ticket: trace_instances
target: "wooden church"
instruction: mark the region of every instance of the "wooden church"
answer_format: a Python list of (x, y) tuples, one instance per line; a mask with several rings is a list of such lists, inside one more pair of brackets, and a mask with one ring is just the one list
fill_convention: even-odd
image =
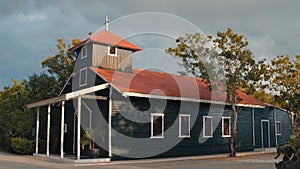
[[(225, 101), (227, 96), (223, 93), (214, 93), (208, 90), (208, 86), (200, 78), (196, 78), (146, 70), (134, 69), (132, 63), (132, 54), (141, 51), (140, 47), (108, 31), (108, 22), (106, 22), (106, 29), (86, 39), (76, 46), (72, 46), (69, 50), (73, 52), (77, 59), (74, 72), (70, 77), (58, 97), (48, 99), (26, 105), (29, 108), (37, 107), (36, 146), (35, 156), (55, 157), (59, 154), (59, 159), (80, 161), (86, 159), (94, 158), (104, 161), (126, 159), (189, 156), (220, 153), (228, 153), (232, 119), (230, 106)], [(292, 116), (285, 111), (262, 102), (240, 91), (236, 91), (241, 99), (238, 105), (241, 109), (238, 115), (238, 135), (236, 141), (236, 151), (253, 151), (258, 148), (268, 148), (284, 144), (290, 137), (292, 130)], [(40, 121), (41, 113), (46, 114), (46, 120)], [(89, 144), (84, 144), (83, 139), (89, 139)], [(98, 150), (91, 156), (91, 149)]]

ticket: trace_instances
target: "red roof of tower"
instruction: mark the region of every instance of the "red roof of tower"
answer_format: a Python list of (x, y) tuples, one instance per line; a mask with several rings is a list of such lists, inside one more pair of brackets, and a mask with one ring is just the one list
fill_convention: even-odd
[(138, 51), (142, 50), (142, 48), (120, 37), (113, 33), (106, 30), (104, 30), (100, 32), (94, 35), (93, 35), (80, 43), (76, 45), (71, 47), (69, 50), (73, 50), (81, 46), (86, 42), (89, 40), (99, 43), (111, 46), (121, 47), (122, 48), (129, 49), (134, 51)]

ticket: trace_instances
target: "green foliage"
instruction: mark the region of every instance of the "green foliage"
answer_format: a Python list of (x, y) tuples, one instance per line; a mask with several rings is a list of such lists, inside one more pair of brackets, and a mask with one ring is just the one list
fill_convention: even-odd
[(300, 55), (296, 56), (294, 60), (289, 57), (291, 56), (285, 55), (280, 55), (282, 56), (277, 56), (277, 58), (273, 59), (271, 63), (272, 68), (270, 72), (273, 76), (271, 85), (270, 86), (270, 90), (271, 90), (278, 93), (275, 98), (276, 105), (281, 107), (285, 109), (299, 114), (300, 112)]
[(24, 105), (29, 102), (29, 98), (24, 85), (25, 81), (17, 81), (12, 78), (13, 86), (11, 87), (4, 87), (4, 89), (1, 93), (0, 98), (1, 96), (0, 109), (0, 115), (1, 119), (0, 124), (1, 131), (0, 136), (1, 140), (0, 145), (3, 149), (10, 150), (10, 138), (14, 137), (18, 137), (31, 138), (31, 130), (33, 126), (34, 122), (34, 116), (32, 110), (24, 109)]
[[(47, 68), (48, 72), (52, 75), (57, 79), (58, 85), (61, 89), (63, 86), (68, 78), (72, 73), (73, 72), (76, 59), (74, 55), (69, 51), (66, 48), (67, 46), (63, 38), (60, 38), (56, 41), (59, 43), (55, 46), (57, 47), (57, 51), (55, 55), (53, 56), (48, 56), (44, 61), (43, 59), (42, 64), (43, 68)], [(72, 41), (72, 45), (75, 45), (81, 42), (80, 39), (73, 39)]]
[(12, 138), (11, 141), (11, 146), (14, 153), (15, 151), (15, 153), (24, 155), (25, 154), (32, 154), (34, 152), (35, 142), (34, 140), (28, 140), (30, 139), (15, 137), (17, 138)]
[[(175, 48), (169, 48), (165, 51), (171, 55), (179, 58), (183, 62), (179, 64), (184, 67), (186, 70), (186, 72), (180, 72), (183, 74), (191, 74), (195, 76), (200, 77), (204, 79), (209, 80), (215, 76), (210, 76), (216, 66), (213, 65), (215, 57), (217, 56), (217, 53), (215, 49), (210, 45), (211, 41), (210, 39), (199, 33), (191, 34), (186, 33), (184, 37), (180, 37), (176, 39), (177, 47)], [(213, 69), (208, 69), (210, 67)], [(210, 83), (210, 81), (207, 82)]]
[(26, 89), (30, 98), (31, 98), (30, 102), (32, 102), (49, 98), (53, 97), (58, 96), (59, 93), (61, 89), (59, 85), (58, 86), (58, 82), (55, 77), (50, 76), (44, 72), (43, 72), (39, 74), (35, 73), (32, 75), (28, 77), (28, 81), (26, 81), (25, 86)]
[(232, 109), (233, 124), (231, 142), (231, 156), (235, 156), (234, 142), (237, 134), (237, 118), (238, 108), (236, 105), (240, 100), (236, 93), (238, 89), (242, 90), (250, 87), (253, 89), (257, 81), (261, 76), (257, 74), (260, 67), (255, 61), (251, 52), (247, 47), (248, 43), (247, 38), (243, 35), (235, 34), (229, 27), (226, 32), (217, 32), (216, 39), (211, 36), (206, 37), (198, 33), (194, 34), (186, 34), (185, 37), (180, 37), (176, 40), (177, 44), (177, 48), (169, 48), (165, 51), (173, 56), (178, 57), (181, 61), (186, 70), (186, 72), (205, 79), (205, 82), (209, 83), (210, 89), (213, 90), (220, 90), (226, 92), (227, 96), (227, 100), (230, 104)]
[(277, 156), (274, 158), (276, 159), (283, 155), (282, 161), (278, 162), (280, 163), (275, 163), (276, 168), (279, 169), (299, 169), (300, 167), (300, 136), (298, 136), (290, 139), (290, 141), (285, 145), (281, 146), (277, 148)]
[[(32, 137), (31, 135), (32, 129), (35, 125), (35, 112), (31, 109), (25, 109), (23, 105), (40, 100), (50, 98), (58, 95), (67, 78), (72, 73), (75, 61), (74, 56), (66, 50), (66, 45), (62, 38), (58, 38), (57, 53), (55, 56), (50, 56), (42, 62), (42, 66), (48, 69), (50, 75), (44, 72), (39, 74), (35, 73), (27, 78), (28, 80), (17, 81), (12, 78), (13, 85), (4, 87), (3, 91), (0, 91), (0, 147), (5, 150), (12, 151), (23, 154), (22, 148), (26, 148), (27, 144), (22, 147), (17, 144), (22, 141), (14, 139), (13, 143), (11, 138), (21, 138), (30, 140)], [(80, 43), (80, 39), (72, 39), (72, 45)], [(53, 120), (56, 120), (57, 113), (54, 113)], [(45, 118), (42, 114), (40, 118)]]
[(103, 142), (104, 138), (104, 137), (99, 131), (95, 130), (87, 129), (86, 131), (85, 129), (85, 134), (83, 136), (80, 141), (81, 147), (83, 149), (84, 149), (86, 145), (90, 145), (91, 147), (89, 148), (94, 149), (95, 149), (95, 144), (94, 140), (97, 138), (103, 139), (102, 140)]

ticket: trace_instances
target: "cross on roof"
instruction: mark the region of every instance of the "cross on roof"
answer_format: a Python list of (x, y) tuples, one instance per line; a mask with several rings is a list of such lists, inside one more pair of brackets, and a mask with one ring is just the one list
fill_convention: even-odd
[(109, 20), (108, 16), (106, 16), (105, 21), (106, 30), (108, 31), (108, 28)]

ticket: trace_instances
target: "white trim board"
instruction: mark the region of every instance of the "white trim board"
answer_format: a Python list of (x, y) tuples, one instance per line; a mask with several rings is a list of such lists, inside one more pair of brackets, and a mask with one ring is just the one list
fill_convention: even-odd
[[(261, 144), (262, 148), (267, 148), (271, 147), (270, 140), (270, 127), (269, 120), (262, 119), (261, 122)], [(263, 126), (263, 122), (267, 122), (268, 136), (268, 142), (269, 146), (268, 147), (264, 147), (263, 143), (264, 145), (264, 139)]]
[[(170, 96), (165, 96), (157, 95), (145, 94), (133, 92), (122, 92), (122, 96), (127, 97), (129, 96), (136, 97), (152, 98), (159, 99), (176, 100), (184, 101), (197, 102), (205, 103), (218, 104), (225, 105), (229, 105), (231, 104), (220, 101), (215, 101), (203, 99), (189, 98), (182, 97)], [(244, 104), (236, 104), (236, 106), (245, 107), (261, 108), (265, 108), (265, 106), (256, 105)]]
[(105, 89), (109, 87), (109, 85), (110, 84), (107, 83), (103, 84), (87, 88), (73, 92), (66, 94), (66, 100), (67, 100), (78, 97), (85, 94), (101, 90)]

